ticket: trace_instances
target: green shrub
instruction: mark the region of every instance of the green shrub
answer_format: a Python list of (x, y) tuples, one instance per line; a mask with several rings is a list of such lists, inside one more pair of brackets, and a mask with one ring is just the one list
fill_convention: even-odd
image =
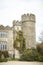
[(43, 54), (43, 41), (40, 45), (39, 43), (36, 48), (37, 48), (38, 53), (42, 56)]
[(5, 57), (4, 59), (0, 58), (0, 62), (7, 62), (8, 61)]
[(40, 45), (39, 43), (36, 48), (38, 53), (39, 53), (38, 60), (38, 61), (43, 62), (43, 41)]
[(37, 61), (38, 59), (38, 54), (37, 50), (35, 50), (29, 49), (31, 50), (28, 49), (24, 51), (20, 58), (20, 60), (25, 61)]
[(38, 60), (39, 62), (43, 62), (43, 56), (40, 56), (39, 54)]

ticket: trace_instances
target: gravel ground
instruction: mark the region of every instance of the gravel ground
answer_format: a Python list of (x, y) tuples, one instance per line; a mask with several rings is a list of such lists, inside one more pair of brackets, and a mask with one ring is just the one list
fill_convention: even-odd
[(0, 65), (43, 65), (43, 62), (28, 62), (16, 61), (7, 61), (9, 62), (4, 62), (0, 63)]

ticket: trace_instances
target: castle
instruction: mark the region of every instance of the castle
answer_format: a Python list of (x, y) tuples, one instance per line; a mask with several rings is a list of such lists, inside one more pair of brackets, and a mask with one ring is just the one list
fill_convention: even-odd
[(32, 48), (36, 47), (36, 43), (35, 45), (36, 41), (36, 40), (35, 36), (36, 38), (35, 30), (35, 15), (33, 14), (23, 14), (21, 17), (21, 21), (18, 21), (14, 20), (13, 22), (13, 26), (11, 27), (7, 26), (5, 27), (2, 25), (0, 25), (0, 50), (7, 50), (8, 51), (10, 56), (12, 57), (14, 54), (13, 42), (16, 38), (17, 33), (16, 32), (20, 30), (24, 31), (23, 32), (24, 37), (26, 42), (26, 48), (29, 49), (27, 48)]

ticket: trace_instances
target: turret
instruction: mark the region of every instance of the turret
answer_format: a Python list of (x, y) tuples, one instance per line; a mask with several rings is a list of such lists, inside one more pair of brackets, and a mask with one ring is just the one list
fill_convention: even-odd
[(22, 24), (21, 22), (17, 20), (18, 21), (14, 20), (13, 23), (13, 38), (16, 39), (17, 33), (18, 31), (22, 29), (21, 23)]
[(25, 14), (21, 16), (22, 26), (23, 33), (26, 40), (26, 48), (33, 47), (35, 47), (35, 15), (33, 14)]
[(17, 20), (18, 21), (14, 20), (13, 22), (13, 26), (21, 26), (21, 22)]

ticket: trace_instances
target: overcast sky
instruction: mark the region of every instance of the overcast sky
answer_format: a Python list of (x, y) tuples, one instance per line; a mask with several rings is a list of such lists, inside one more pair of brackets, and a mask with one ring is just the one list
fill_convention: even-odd
[(36, 38), (37, 42), (40, 35), (41, 31), (43, 31), (43, 0), (0, 0), (0, 25), (6, 25), (4, 26), (8, 25), (12, 26), (12, 21), (15, 20), (20, 20), (21, 19), (21, 15), (25, 13), (30, 13), (28, 14), (32, 13), (36, 15)]

